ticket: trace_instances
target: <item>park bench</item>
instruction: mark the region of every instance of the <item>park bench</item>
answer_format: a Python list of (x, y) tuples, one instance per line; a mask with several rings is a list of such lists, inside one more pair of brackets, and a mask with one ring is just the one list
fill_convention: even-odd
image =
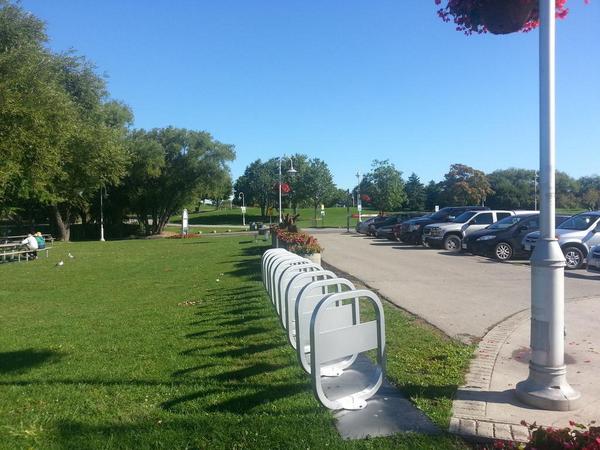
[[(356, 289), (353, 283), (326, 270), (304, 258), (282, 249), (270, 249), (264, 253), (261, 262), (262, 280), (290, 344), (296, 351), (300, 366), (310, 375), (315, 396), (322, 405), (330, 409), (363, 409), (370, 398), (374, 396), (382, 384), (385, 370), (385, 331), (383, 307), (377, 295), (370, 291)], [(373, 308), (374, 320), (361, 321), (361, 305)], [(335, 393), (330, 389), (325, 379), (337, 377)], [(375, 361), (371, 361), (364, 354), (375, 350)], [(369, 369), (357, 378), (356, 374), (365, 368), (365, 362)], [(354, 368), (356, 362), (362, 369)]]
[[(32, 252), (24, 246), (25, 245), (20, 242), (28, 236), (26, 235), (15, 235), (11, 236), (3, 236), (0, 240), (0, 261), (4, 262), (15, 261), (28, 260), (28, 254)], [(45, 248), (37, 250), (39, 252), (45, 252), (47, 258), (49, 255), (49, 250), (53, 248), (54, 238), (49, 234), (44, 234), (43, 236), (46, 242)]]

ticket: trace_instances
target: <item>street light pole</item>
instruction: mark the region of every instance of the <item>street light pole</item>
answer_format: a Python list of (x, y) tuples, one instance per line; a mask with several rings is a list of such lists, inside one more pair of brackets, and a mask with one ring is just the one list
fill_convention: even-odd
[(282, 162), (285, 158), (290, 160), (290, 169), (286, 172), (289, 174), (294, 174), (298, 171), (294, 170), (292, 158), (284, 155), (279, 158), (279, 223), (282, 223), (282, 188), (281, 190), (282, 182)]
[(242, 200), (242, 210), (243, 226), (245, 226), (245, 211), (246, 213), (245, 204), (245, 196), (243, 192), (239, 192), (238, 195)]
[(362, 220), (362, 213), (361, 215), (362, 209), (362, 203), (360, 197), (360, 173), (358, 170), (356, 174), (357, 180), (357, 196), (356, 200), (358, 212), (358, 221), (361, 222)]
[(566, 377), (566, 366), (564, 361), (564, 257), (555, 235), (555, 0), (539, 0), (540, 34), (539, 49), (540, 99), (540, 236), (531, 259), (531, 333), (530, 337), (531, 355), (528, 378), (518, 383), (516, 387), (517, 397), (526, 404), (543, 409), (565, 411), (575, 409), (581, 395), (568, 384)]
[(103, 187), (105, 191), (105, 189), (103, 185), (101, 185), (100, 190), (100, 240), (101, 242), (105, 242), (104, 232), (103, 213)]

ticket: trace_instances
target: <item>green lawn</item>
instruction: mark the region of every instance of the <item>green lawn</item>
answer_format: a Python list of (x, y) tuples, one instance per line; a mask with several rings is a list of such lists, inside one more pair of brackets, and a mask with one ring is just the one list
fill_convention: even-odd
[[(325, 216), (321, 215), (320, 210), (317, 211), (317, 221), (314, 217), (314, 209), (310, 208), (301, 208), (297, 210), (300, 215), (297, 223), (302, 228), (315, 227), (338, 228), (345, 228), (347, 224), (348, 210), (343, 207), (325, 208)], [(204, 209), (197, 213), (190, 213), (189, 218), (189, 224), (208, 225), (222, 224), (233, 225), (242, 224), (242, 216), (240, 208), (234, 206), (234, 209), (224, 209), (216, 210), (212, 208)], [(269, 223), (269, 218), (263, 218), (260, 214), (260, 208), (248, 207), (246, 217), (246, 223), (259, 222)], [(174, 216), (170, 219), (172, 223), (181, 223), (181, 216)], [(274, 209), (272, 219), (273, 224), (278, 222), (278, 212)], [(363, 214), (377, 214), (379, 211), (363, 209)], [(350, 218), (350, 227), (354, 228), (358, 218)], [(358, 214), (357, 208), (350, 208), (350, 214)], [(283, 214), (294, 212), (286, 209)]]
[[(201, 232), (201, 234), (217, 234), (234, 232), (247, 231), (249, 227), (234, 227), (236, 226), (228, 227), (195, 226), (190, 228), (189, 228), (188, 232), (191, 234)], [(165, 231), (177, 233), (181, 233), (181, 226), (166, 226), (164, 230)]]
[[(299, 368), (260, 281), (259, 258), (265, 246), (246, 237), (204, 238), (185, 240), (143, 240), (57, 244), (49, 257), (28, 263), (0, 264), (0, 448), (78, 449), (147, 448), (165, 449), (246, 448), (313, 448), (464, 448), (462, 442), (450, 436), (432, 437), (409, 435), (349, 442), (340, 439), (333, 425), (332, 415), (313, 399), (309, 379)], [(451, 342), (422, 327), (397, 310), (386, 307), (389, 376), (439, 425), (446, 428), (450, 410), (450, 398), (462, 378), (473, 348)], [(62, 267), (54, 266), (59, 259), (66, 261)]]

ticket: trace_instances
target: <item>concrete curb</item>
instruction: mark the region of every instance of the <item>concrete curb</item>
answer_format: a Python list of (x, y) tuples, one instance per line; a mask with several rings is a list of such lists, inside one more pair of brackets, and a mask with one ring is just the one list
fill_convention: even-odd
[(465, 384), (458, 389), (454, 400), (449, 432), (472, 439), (478, 440), (497, 439), (524, 442), (530, 438), (530, 432), (528, 427), (514, 423), (502, 423), (486, 420), (487, 401), (477, 400), (476, 392), (488, 392), (490, 388), (493, 370), (500, 350), (510, 335), (515, 331), (519, 324), (531, 317), (529, 308), (513, 315), (500, 323), (488, 332), (480, 342), (474, 356), (465, 379)]

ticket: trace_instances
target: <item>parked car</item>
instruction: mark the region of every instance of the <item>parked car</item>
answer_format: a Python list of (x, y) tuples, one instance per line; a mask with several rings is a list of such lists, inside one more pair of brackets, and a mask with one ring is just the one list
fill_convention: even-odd
[[(522, 247), (521, 243), (525, 235), (531, 232), (539, 230), (539, 213), (526, 214), (519, 214), (507, 217), (489, 226), (482, 230), (471, 233), (462, 241), (462, 250), (482, 256), (491, 256), (500, 261), (507, 261), (515, 257), (529, 255)], [(560, 224), (569, 218), (569, 216), (556, 216), (556, 223)]]
[[(600, 211), (592, 211), (578, 214), (571, 217), (556, 227), (556, 235), (566, 260), (566, 269), (580, 269), (584, 264), (590, 248), (600, 244)], [(531, 252), (535, 247), (535, 245), (540, 235), (539, 231), (525, 235), (523, 242), (523, 247), (525, 251)]]
[(450, 222), (463, 213), (467, 211), (472, 211), (489, 210), (489, 207), (475, 206), (461, 206), (459, 207), (445, 207), (436, 212), (429, 215), (404, 221), (396, 228), (395, 233), (396, 237), (401, 241), (405, 243), (416, 244), (422, 244), (423, 240), (423, 231), (425, 226), (436, 223)]
[(400, 215), (396, 214), (395, 215), (385, 216), (384, 219), (370, 224), (368, 230), (367, 235), (372, 236), (376, 236), (377, 230), (381, 227), (386, 226), (390, 226), (396, 223)]
[(587, 258), (587, 270), (591, 272), (600, 272), (600, 245), (595, 245), (597, 246), (592, 247), (589, 252)]
[(375, 216), (377, 217), (372, 217), (367, 219), (363, 221), (359, 221), (356, 226), (356, 231), (361, 234), (367, 234), (368, 228), (370, 224), (375, 222), (377, 220), (384, 220), (386, 216)]
[(515, 215), (515, 211), (495, 210), (487, 210), (483, 211), (467, 211), (455, 218), (452, 222), (436, 223), (430, 224), (425, 226), (423, 232), (423, 244), (429, 246), (442, 247), (449, 251), (460, 251), (462, 247), (462, 240), (473, 232), (481, 230), (498, 221), (507, 217)]
[(391, 223), (382, 224), (381, 226), (375, 229), (375, 237), (379, 238), (383, 238), (393, 240), (397, 240), (394, 231), (395, 227), (402, 223), (403, 219), (403, 215), (397, 215), (394, 220), (390, 221)]

